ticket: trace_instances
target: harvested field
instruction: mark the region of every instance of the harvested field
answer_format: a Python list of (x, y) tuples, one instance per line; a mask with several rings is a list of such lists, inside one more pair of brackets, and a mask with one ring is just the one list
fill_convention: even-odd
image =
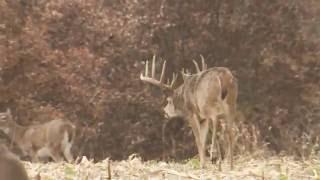
[(77, 164), (59, 163), (50, 163), (46, 164), (25, 162), (25, 165), (29, 173), (29, 176), (35, 178), (39, 176), (44, 180), (59, 179), (85, 180), (90, 179), (94, 180), (107, 179), (155, 179), (166, 179), (171, 180), (178, 179), (182, 180), (189, 179), (194, 179), (198, 180), (203, 179), (236, 179), (251, 180), (260, 179), (273, 180), (315, 179), (319, 179), (320, 167), (320, 159), (312, 159), (305, 161), (298, 161), (291, 157), (271, 157), (265, 158), (257, 156), (245, 157), (238, 158), (236, 161), (234, 170), (230, 170), (228, 164), (225, 162), (222, 163), (222, 171), (218, 170), (217, 166), (209, 164), (206, 169), (199, 169), (199, 163), (197, 159), (191, 159), (187, 161), (179, 163), (171, 162), (167, 163), (163, 162), (150, 161), (144, 162), (140, 160), (142, 159), (133, 155), (126, 160), (122, 161), (109, 161), (108, 159), (95, 163), (83, 158), (81, 162)]

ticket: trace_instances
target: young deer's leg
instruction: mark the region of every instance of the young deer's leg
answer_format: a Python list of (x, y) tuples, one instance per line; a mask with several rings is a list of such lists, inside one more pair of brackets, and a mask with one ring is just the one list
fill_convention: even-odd
[(49, 151), (50, 156), (55, 162), (59, 162), (63, 161), (63, 157), (61, 155), (60, 147), (58, 146), (52, 146), (48, 149)]
[(61, 149), (63, 153), (64, 156), (69, 163), (73, 162), (74, 160), (73, 156), (71, 152), (72, 143), (69, 139), (69, 135), (68, 132), (65, 132), (64, 135), (64, 137), (61, 142), (61, 148), (63, 149)]
[(31, 155), (31, 160), (33, 163), (37, 163), (41, 161), (40, 160), (39, 157), (35, 154), (33, 155)]
[(27, 154), (27, 156), (29, 156), (32, 162), (39, 162), (39, 158), (37, 157), (37, 153), (31, 148), (27, 149), (29, 150), (25, 150), (23, 154)]
[(63, 161), (63, 159), (60, 155), (59, 153), (51, 151), (50, 156), (55, 162), (59, 162)]
[(65, 157), (69, 163), (73, 162), (74, 160), (73, 156), (71, 152), (71, 146), (72, 148), (71, 144), (68, 144), (64, 149), (63, 153)]
[(50, 152), (50, 150), (46, 147), (42, 147), (44, 148), (39, 149), (36, 154), (37, 158), (43, 160), (45, 158), (51, 157)]

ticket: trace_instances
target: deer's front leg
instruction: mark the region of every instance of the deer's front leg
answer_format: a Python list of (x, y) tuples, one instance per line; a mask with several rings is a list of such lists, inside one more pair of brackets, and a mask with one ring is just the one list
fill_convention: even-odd
[(29, 156), (30, 157), (32, 162), (40, 162), (39, 158), (38, 158), (37, 154), (34, 150), (30, 149), (27, 151)]
[(28, 156), (32, 162), (38, 162), (38, 160), (36, 156), (36, 152), (33, 149), (32, 144), (27, 142), (27, 143), (22, 144), (18, 147), (21, 149), (23, 157), (24, 156)]
[(43, 159), (47, 158), (51, 157), (50, 150), (48, 147), (45, 146), (41, 148), (37, 151), (36, 155), (38, 159), (45, 160)]

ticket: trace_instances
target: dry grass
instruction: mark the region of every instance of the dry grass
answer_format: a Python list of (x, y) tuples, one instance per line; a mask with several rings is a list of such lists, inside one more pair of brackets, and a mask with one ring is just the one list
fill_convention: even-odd
[(257, 152), (257, 154), (244, 157), (237, 158), (234, 170), (230, 170), (227, 162), (222, 162), (222, 169), (220, 172), (216, 165), (207, 164), (209, 165), (206, 169), (199, 169), (199, 161), (196, 159), (191, 159), (181, 163), (169, 162), (171, 163), (151, 161), (144, 162), (138, 157), (134, 155), (130, 156), (127, 161), (110, 161), (107, 159), (97, 163), (93, 163), (85, 158), (83, 158), (79, 164), (57, 163), (51, 163), (45, 164), (24, 162), (30, 177), (36, 179), (37, 176), (44, 180), (59, 179), (74, 180), (86, 180), (115, 179), (138, 179), (151, 179), (155, 180), (160, 179), (178, 179), (182, 180), (187, 179), (250, 179), (263, 179), (267, 180), (272, 179), (282, 180), (301, 179), (320, 179), (318, 175), (320, 172), (320, 159), (311, 159), (307, 161), (298, 161), (291, 157), (269, 157), (267, 158)]

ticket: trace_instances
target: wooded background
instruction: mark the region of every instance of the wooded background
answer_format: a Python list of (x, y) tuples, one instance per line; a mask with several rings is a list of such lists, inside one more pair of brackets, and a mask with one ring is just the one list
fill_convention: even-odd
[(151, 58), (155, 54), (159, 63), (164, 59), (168, 61), (166, 76), (183, 68), (193, 69), (192, 59), (200, 60), (200, 55), (204, 56), (209, 66), (224, 66), (230, 68), (239, 81), (238, 117), (236, 123), (237, 140), (236, 149), (239, 154), (248, 153), (261, 148), (277, 153), (282, 152), (299, 157), (305, 157), (318, 151), (318, 136), (320, 132), (320, 64), (319, 57), (320, 23), (320, 2), (316, 0), (233, 0), (131, 0), (0, 0), (0, 110), (11, 109), (18, 122), (23, 125), (40, 123), (58, 117), (69, 119), (79, 126), (92, 127), (97, 132), (97, 136), (92, 137), (89, 143), (85, 143), (85, 154), (97, 158), (125, 159), (132, 153), (140, 154), (145, 159), (183, 159), (195, 156), (196, 150), (191, 130), (182, 119), (165, 120), (161, 109), (163, 98), (161, 91), (140, 81), (138, 76), (143, 70), (143, 61)]

